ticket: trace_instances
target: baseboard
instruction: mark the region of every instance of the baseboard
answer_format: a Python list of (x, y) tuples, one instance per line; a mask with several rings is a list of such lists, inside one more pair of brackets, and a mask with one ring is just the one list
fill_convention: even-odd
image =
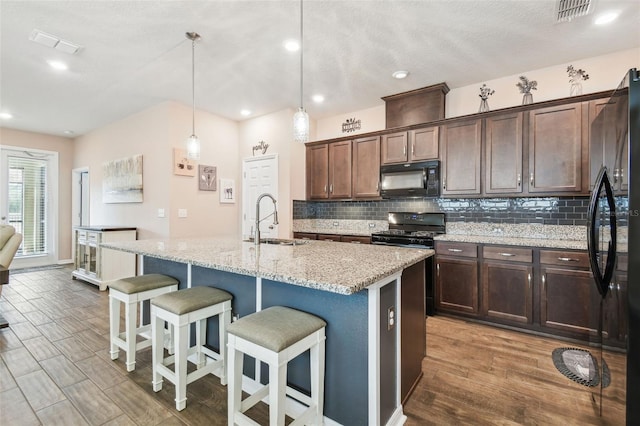
[(57, 261), (58, 266), (59, 265), (63, 265), (72, 264), (74, 263), (74, 260), (72, 259), (61, 259)]
[(399, 406), (394, 412), (386, 424), (386, 426), (399, 426), (404, 425), (407, 419), (407, 418), (404, 414), (402, 408), (402, 406)]

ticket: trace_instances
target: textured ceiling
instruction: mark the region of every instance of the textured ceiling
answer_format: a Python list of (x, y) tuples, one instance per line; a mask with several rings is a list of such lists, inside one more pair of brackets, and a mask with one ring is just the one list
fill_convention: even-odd
[[(239, 111), (248, 107), (254, 116), (300, 106), (299, 53), (285, 52), (282, 41), (299, 37), (299, 1), (0, 1), (0, 110), (13, 112), (14, 118), (4, 126), (59, 135), (70, 128), (77, 136), (168, 99), (191, 105), (191, 42), (184, 37), (185, 31), (197, 31), (203, 37), (196, 47), (196, 108), (235, 120), (244, 120)], [(450, 89), (534, 69), (640, 46), (640, 0), (594, 0), (594, 14), (565, 23), (555, 23), (556, 0), (454, 0), (408, 1), (304, 0), (304, 106), (314, 119), (380, 105), (381, 97), (446, 81)], [(34, 28), (83, 46), (77, 55), (70, 55), (35, 43), (28, 38)], [(593, 23), (593, 15), (610, 8), (622, 12), (615, 24), (597, 28)], [(45, 61), (58, 58), (70, 64), (67, 73), (53, 72)], [(404, 80), (391, 79), (391, 72), (405, 68), (412, 73)], [(327, 100), (316, 106), (309, 97), (321, 92)]]

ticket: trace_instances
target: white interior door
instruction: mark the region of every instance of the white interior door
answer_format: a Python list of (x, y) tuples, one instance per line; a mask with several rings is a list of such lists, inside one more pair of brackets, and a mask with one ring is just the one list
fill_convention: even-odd
[[(257, 157), (252, 157), (243, 160), (243, 187), (243, 200), (242, 207), (243, 211), (242, 215), (243, 221), (242, 232), (244, 237), (252, 236), (255, 228), (256, 216), (256, 201), (259, 196), (264, 193), (270, 193), (278, 202), (278, 158), (276, 154)], [(265, 197), (261, 200), (260, 207), (260, 225), (261, 238), (270, 237), (274, 238), (278, 236), (278, 226), (273, 224), (273, 218), (269, 216), (274, 213), (274, 206), (272, 201), (269, 197)]]
[(57, 264), (57, 221), (58, 153), (3, 146), (1, 150), (0, 203), (0, 217), (2, 222), (12, 225), (23, 237), (22, 243), (12, 263), (12, 268), (30, 267)]

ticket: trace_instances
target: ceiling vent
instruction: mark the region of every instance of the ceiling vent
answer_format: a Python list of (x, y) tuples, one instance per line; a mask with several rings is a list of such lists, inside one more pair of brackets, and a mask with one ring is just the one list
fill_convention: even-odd
[(592, 0), (557, 0), (556, 6), (556, 20), (558, 23), (563, 22), (568, 22), (576, 18), (587, 15), (592, 11)]
[(31, 33), (29, 37), (30, 40), (45, 46), (50, 47), (63, 52), (70, 54), (75, 54), (79, 51), (81, 47), (70, 42), (65, 40), (63, 40), (56, 36), (52, 35), (36, 29), (34, 29)]

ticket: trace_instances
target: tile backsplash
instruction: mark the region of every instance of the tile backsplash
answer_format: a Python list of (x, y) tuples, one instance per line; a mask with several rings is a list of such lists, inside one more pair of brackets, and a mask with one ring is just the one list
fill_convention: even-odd
[(293, 200), (293, 219), (337, 219), (360, 220), (387, 220), (387, 213), (391, 211), (426, 212), (445, 212), (447, 221), (452, 222), (528, 223), (536, 223), (550, 225), (572, 225), (585, 226), (587, 222), (587, 212), (589, 197), (579, 197), (510, 198), (453, 199), (449, 198), (427, 199), (405, 199), (370, 201), (315, 201)]

